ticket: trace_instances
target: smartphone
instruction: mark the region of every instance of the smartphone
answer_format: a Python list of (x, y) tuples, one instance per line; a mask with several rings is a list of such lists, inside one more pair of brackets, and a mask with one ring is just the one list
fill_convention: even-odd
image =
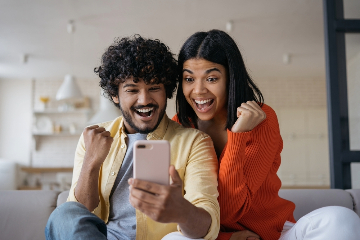
[(133, 155), (133, 160), (134, 158), (133, 167), (133, 174), (134, 178), (147, 181), (152, 182), (163, 185), (170, 185), (169, 178), (170, 154), (170, 145), (168, 141), (164, 140), (138, 140), (134, 142)]

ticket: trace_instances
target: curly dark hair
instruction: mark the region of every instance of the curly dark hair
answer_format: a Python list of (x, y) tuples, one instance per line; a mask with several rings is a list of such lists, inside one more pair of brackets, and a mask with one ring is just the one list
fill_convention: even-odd
[[(141, 79), (147, 84), (164, 84), (167, 98), (172, 98), (173, 94), (176, 89), (178, 80), (177, 65), (177, 60), (176, 60), (168, 47), (158, 39), (155, 40), (143, 38), (137, 34), (132, 37), (118, 38), (114, 42), (106, 51), (102, 56), (101, 66), (94, 69), (94, 71), (101, 79), (99, 85), (104, 91), (105, 96), (109, 98), (113, 102), (112, 97), (118, 96), (118, 88), (120, 83), (125, 82), (126, 78), (133, 77), (134, 79), (135, 84)], [(118, 108), (118, 104), (114, 103)]]

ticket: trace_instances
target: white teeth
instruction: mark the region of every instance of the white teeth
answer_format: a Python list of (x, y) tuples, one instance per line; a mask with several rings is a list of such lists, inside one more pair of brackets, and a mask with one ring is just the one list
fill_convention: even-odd
[(194, 103), (200, 104), (204, 104), (211, 101), (213, 99), (208, 99), (206, 100), (199, 100), (201, 101), (197, 100), (193, 100), (196, 102)]
[(138, 112), (140, 112), (144, 113), (152, 111), (154, 108), (147, 108), (145, 109), (137, 109)]

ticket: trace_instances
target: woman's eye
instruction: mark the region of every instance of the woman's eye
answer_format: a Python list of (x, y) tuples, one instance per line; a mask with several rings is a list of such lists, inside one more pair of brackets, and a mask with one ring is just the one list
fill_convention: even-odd
[(189, 78), (187, 77), (183, 79), (187, 82), (192, 82), (193, 80), (193, 78)]
[(210, 82), (214, 82), (218, 79), (216, 78), (207, 78), (207, 81)]
[(160, 89), (160, 87), (153, 87), (155, 88), (151, 88), (150, 91), (156, 91)]

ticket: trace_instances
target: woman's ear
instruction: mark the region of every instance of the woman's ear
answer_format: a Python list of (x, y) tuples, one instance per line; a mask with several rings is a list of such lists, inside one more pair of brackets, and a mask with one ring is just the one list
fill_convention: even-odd
[(118, 104), (119, 102), (118, 96), (114, 97), (112, 97), (113, 101)]

